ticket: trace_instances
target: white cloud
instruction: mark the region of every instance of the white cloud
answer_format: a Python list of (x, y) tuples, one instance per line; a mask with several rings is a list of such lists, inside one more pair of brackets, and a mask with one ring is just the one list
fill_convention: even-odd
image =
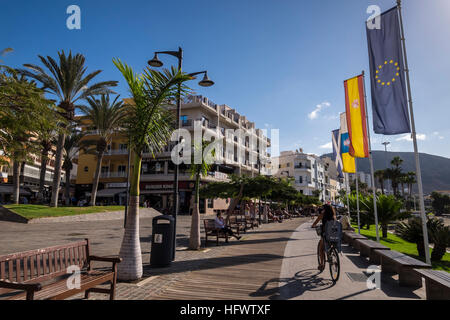
[(330, 143), (327, 143), (318, 147), (321, 149), (332, 149), (332, 142), (328, 142)]
[(315, 109), (310, 113), (308, 114), (308, 118), (312, 120), (317, 119), (321, 110), (325, 108), (330, 107), (331, 105), (330, 103), (325, 101), (325, 102), (322, 103), (317, 105)]
[(442, 140), (445, 138), (443, 136), (439, 136), (439, 139)]
[[(400, 137), (395, 140), (397, 141), (412, 141), (412, 139), (411, 134), (405, 134)], [(424, 141), (426, 140), (426, 134), (422, 134), (418, 133), (416, 135), (417, 140)]]
[(439, 135), (439, 132), (436, 131), (432, 133), (435, 135)]

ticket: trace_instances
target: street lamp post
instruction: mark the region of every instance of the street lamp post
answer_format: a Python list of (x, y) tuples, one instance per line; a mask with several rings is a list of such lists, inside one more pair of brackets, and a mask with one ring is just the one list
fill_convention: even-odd
[[(175, 260), (176, 244), (176, 232), (177, 218), (179, 206), (179, 185), (178, 181), (179, 171), (179, 164), (175, 164), (174, 179), (174, 194), (173, 192), (174, 199), (173, 203), (174, 231), (172, 260)], [(166, 54), (174, 56), (178, 59), (178, 69), (181, 73), (182, 69), (183, 55), (183, 51), (181, 47), (179, 47), (178, 51), (159, 51), (154, 53), (154, 58), (148, 61), (148, 64), (153, 67), (159, 67), (163, 66), (163, 62), (158, 59), (158, 54)], [(177, 104), (176, 119), (176, 129), (179, 130), (180, 129), (181, 101), (181, 84), (178, 84)], [(195, 75), (204, 74), (204, 77), (199, 83), (200, 86), (207, 87), (211, 86), (215, 83), (209, 79), (207, 75), (207, 71), (198, 72), (189, 74), (193, 80)]]

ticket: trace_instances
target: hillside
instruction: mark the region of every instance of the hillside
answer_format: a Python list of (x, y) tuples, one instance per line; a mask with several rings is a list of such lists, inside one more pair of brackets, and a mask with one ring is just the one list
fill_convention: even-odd
[[(435, 190), (450, 190), (450, 159), (448, 158), (422, 153), (420, 153), (420, 158), (424, 191), (425, 194), (428, 194)], [(389, 167), (390, 166), (390, 162), (393, 157), (398, 156), (404, 160), (402, 166), (403, 172), (414, 171), (415, 173), (415, 160), (413, 152), (387, 152), (387, 157), (384, 151), (373, 151), (374, 166), (374, 170), (385, 169), (386, 165), (386, 156)], [(370, 174), (370, 167), (368, 159), (358, 159), (358, 171), (362, 171)], [(326, 156), (331, 156), (331, 154), (326, 154)], [(417, 192), (417, 188), (415, 186), (415, 192)]]

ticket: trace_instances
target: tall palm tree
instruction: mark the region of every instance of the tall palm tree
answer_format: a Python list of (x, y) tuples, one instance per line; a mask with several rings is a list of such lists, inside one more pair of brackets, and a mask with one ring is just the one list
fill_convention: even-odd
[(200, 186), (200, 182), (201, 176), (206, 176), (211, 169), (213, 162), (215, 154), (214, 149), (210, 152), (208, 152), (208, 147), (211, 142), (203, 141), (201, 145), (194, 145), (194, 151), (201, 152), (201, 163), (196, 164), (194, 160), (194, 153), (192, 153), (192, 160), (190, 166), (191, 178), (195, 178), (195, 187), (194, 208), (192, 213), (191, 222), (190, 236), (189, 243), (189, 249), (193, 250), (197, 250), (201, 248), (200, 229), (200, 217), (199, 204)]
[(82, 132), (73, 128), (69, 132), (69, 133), (64, 143), (63, 154), (63, 167), (65, 171), (65, 180), (66, 178), (65, 187), (65, 193), (66, 205), (69, 206), (70, 204), (70, 181), (71, 171), (73, 168), (73, 161), (79, 150), (78, 146), (80, 140), (83, 136)]
[(83, 148), (86, 153), (92, 153), (96, 155), (97, 159), (96, 171), (95, 171), (91, 195), (90, 205), (95, 206), (96, 198), (103, 157), (108, 145), (111, 141), (113, 134), (116, 133), (120, 126), (125, 114), (122, 101), (118, 100), (120, 96), (117, 96), (112, 102), (110, 99), (109, 93), (108, 95), (102, 95), (100, 99), (96, 99), (92, 97), (87, 97), (88, 106), (80, 106), (81, 111), (84, 113), (84, 118), (90, 121), (93, 129), (97, 131), (95, 139), (83, 140), (80, 143), (80, 147)]
[(118, 278), (122, 280), (132, 280), (139, 279), (142, 275), (142, 259), (139, 234), (139, 184), (143, 151), (149, 149), (152, 153), (160, 151), (167, 145), (174, 128), (173, 114), (166, 106), (171, 104), (177, 97), (179, 83), (183, 94), (187, 89), (182, 83), (191, 79), (191, 77), (174, 68), (160, 72), (149, 68), (145, 69), (144, 74), (135, 74), (131, 67), (117, 59), (112, 61), (122, 74), (127, 82), (133, 101), (126, 104), (127, 112), (123, 126), (130, 142), (130, 151), (132, 152), (133, 166), (130, 183), (130, 195), (125, 230), (119, 255), (123, 259), (118, 268)]
[(376, 170), (374, 174), (375, 177), (378, 181), (380, 185), (381, 190), (383, 195), (385, 194), (384, 189), (385, 174), (385, 170)]
[(412, 196), (412, 189), (414, 184), (417, 183), (416, 177), (416, 173), (411, 171), (406, 173), (407, 177), (406, 182), (408, 186), (408, 191), (410, 199)]
[[(59, 63), (49, 56), (46, 58), (42, 56), (38, 56), (42, 63), (48, 70), (47, 72), (42, 68), (36, 65), (30, 64), (23, 64), (27, 69), (18, 70), (23, 74), (40, 82), (45, 92), (55, 96), (59, 101), (58, 107), (63, 110), (63, 115), (69, 123), (74, 120), (75, 110), (78, 107), (77, 102), (82, 99), (94, 95), (110, 93), (112, 92), (109, 87), (117, 85), (117, 81), (107, 81), (89, 85), (92, 79), (99, 74), (102, 70), (97, 70), (85, 76), (86, 69), (85, 64), (85, 57), (81, 54), (73, 55), (70, 51), (68, 56), (64, 51), (58, 52)], [(63, 155), (63, 149), (66, 133), (59, 133), (55, 161), (55, 167), (52, 190), (52, 197), (50, 206), (57, 207), (61, 176), (61, 167)]]

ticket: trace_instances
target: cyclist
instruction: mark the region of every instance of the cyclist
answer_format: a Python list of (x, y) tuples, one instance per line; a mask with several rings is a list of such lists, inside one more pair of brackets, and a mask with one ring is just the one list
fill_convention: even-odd
[(337, 220), (336, 217), (336, 213), (334, 209), (331, 205), (327, 204), (325, 204), (320, 210), (318, 218), (315, 220), (311, 227), (315, 228), (317, 224), (321, 221), (322, 221), (321, 230), (321, 238), (319, 243), (320, 259), (320, 264), (317, 268), (322, 272), (325, 267), (325, 259), (324, 240), (325, 226), (328, 221)]

